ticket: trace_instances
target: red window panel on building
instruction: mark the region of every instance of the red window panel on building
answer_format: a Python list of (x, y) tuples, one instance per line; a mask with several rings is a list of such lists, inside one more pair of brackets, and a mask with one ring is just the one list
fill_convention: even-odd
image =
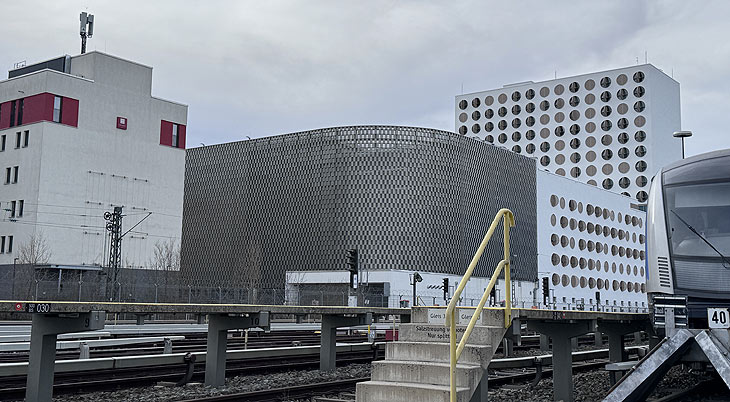
[(79, 101), (71, 98), (63, 97), (62, 108), (61, 120), (61, 124), (65, 124), (70, 126), (77, 127), (78, 123)]
[(186, 127), (185, 125), (179, 124), (164, 120), (161, 121), (160, 140), (160, 144), (168, 146), (175, 147), (173, 143), (173, 134), (174, 126), (177, 126), (177, 148), (185, 149)]
[[(11, 119), (12, 101), (5, 102), (0, 105), (0, 129), (6, 129), (10, 127), (10, 121), (16, 121), (15, 126), (31, 124), (42, 121), (53, 121), (54, 107), (54, 99), (56, 95), (49, 93), (43, 93), (22, 98), (16, 99), (16, 119)], [(61, 124), (78, 127), (78, 121), (79, 101), (73, 98), (63, 97), (61, 112)], [(22, 124), (17, 125), (19, 112), (18, 107), (20, 99), (23, 99), (23, 115)]]

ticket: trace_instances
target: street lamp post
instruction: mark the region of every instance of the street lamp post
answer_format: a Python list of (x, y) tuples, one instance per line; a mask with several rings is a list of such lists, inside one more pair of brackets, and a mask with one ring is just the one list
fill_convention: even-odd
[(682, 159), (686, 158), (685, 157), (685, 147), (684, 142), (685, 138), (690, 137), (694, 134), (690, 131), (678, 131), (673, 133), (673, 137), (682, 139), (681, 140), (682, 148)]

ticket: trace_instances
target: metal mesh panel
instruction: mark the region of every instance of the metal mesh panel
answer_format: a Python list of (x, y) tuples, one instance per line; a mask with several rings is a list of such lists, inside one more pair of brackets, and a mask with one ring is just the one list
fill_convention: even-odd
[[(496, 212), (503, 207), (512, 208), (519, 222), (512, 232), (513, 278), (533, 281), (537, 278), (535, 167), (533, 160), (483, 142), (444, 131), (409, 127), (381, 126), (353, 126), (322, 129), (187, 150), (183, 226), (181, 273), (184, 282), (198, 286), (221, 286), (237, 288), (284, 288), (286, 270), (345, 270), (345, 249), (358, 248), (361, 269), (374, 270), (403, 269), (456, 274), (463, 273)], [(477, 268), (477, 276), (488, 276), (502, 257), (501, 233), (499, 229)]]

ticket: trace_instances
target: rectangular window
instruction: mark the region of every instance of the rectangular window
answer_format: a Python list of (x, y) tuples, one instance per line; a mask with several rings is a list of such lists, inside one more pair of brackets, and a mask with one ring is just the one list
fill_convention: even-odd
[(179, 125), (174, 123), (172, 125), (172, 146), (175, 147), (179, 147), (179, 137), (178, 135)]
[(4, 151), (5, 150), (6, 142), (6, 135), (2, 135), (0, 141), (0, 151)]
[(4, 236), (0, 236), (0, 253), (5, 253), (5, 241), (6, 237)]
[(20, 148), (21, 144), (21, 138), (22, 134), (21, 132), (17, 132), (16, 135), (16, 142), (15, 149)]
[(16, 207), (16, 201), (11, 201), (10, 212), (10, 218), (14, 218), (15, 217)]
[(7, 167), (9, 168), (6, 168), (6, 177), (5, 184), (9, 184), (10, 182), (12, 170), (11, 167)]
[(62, 97), (58, 96), (54, 96), (53, 121), (59, 123), (61, 122), (62, 99)]
[(23, 147), (28, 147), (29, 143), (29, 132), (27, 129), (24, 133)]
[(12, 253), (13, 245), (13, 236), (8, 236), (7, 253)]
[(18, 181), (18, 166), (14, 166), (16, 167), (13, 167), (13, 183), (17, 183)]
[(14, 127), (15, 125), (16, 105), (16, 101), (11, 101), (11, 108), (10, 123), (9, 127)]
[(24, 204), (24, 200), (19, 200), (18, 205), (18, 212), (17, 216), (20, 217), (24, 216), (23, 215)]
[(17, 125), (22, 125), (23, 117), (24, 103), (24, 99), (20, 99), (18, 102), (18, 110)]

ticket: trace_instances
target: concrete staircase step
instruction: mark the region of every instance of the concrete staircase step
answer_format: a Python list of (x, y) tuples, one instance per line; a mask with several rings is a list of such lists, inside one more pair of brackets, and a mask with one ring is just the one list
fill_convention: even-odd
[[(368, 381), (356, 384), (356, 398), (358, 402), (450, 402), (450, 391), (449, 386), (413, 383), (376, 381)], [(457, 402), (468, 402), (471, 397), (471, 392), (468, 388), (462, 387), (457, 387)]]
[[(412, 361), (437, 362), (450, 363), (450, 347), (449, 343), (439, 342), (425, 342), (397, 341), (387, 343), (385, 359), (389, 360)], [(467, 344), (463, 351), (459, 360), (459, 364), (476, 365), (487, 368), (493, 356), (493, 351), (491, 345), (477, 345)]]
[[(448, 386), (450, 382), (450, 366), (448, 363), (434, 362), (421, 362), (390, 360), (376, 361), (372, 363), (372, 372), (371, 377), (373, 381), (378, 381), (404, 383), (413, 383), (439, 385)], [(465, 387), (471, 390), (475, 390), (482, 376), (483, 369), (477, 365), (456, 364), (456, 385), (459, 387)]]
[[(400, 325), (399, 341), (426, 342), (435, 342), (448, 343), (450, 338), (449, 329), (442, 325), (429, 324), (423, 323), (406, 323)], [(469, 338), (469, 343), (475, 345), (490, 345), (494, 346), (500, 343), (505, 333), (506, 329), (500, 326), (475, 326)], [(457, 342), (460, 341), (466, 329), (466, 326), (456, 326)]]

